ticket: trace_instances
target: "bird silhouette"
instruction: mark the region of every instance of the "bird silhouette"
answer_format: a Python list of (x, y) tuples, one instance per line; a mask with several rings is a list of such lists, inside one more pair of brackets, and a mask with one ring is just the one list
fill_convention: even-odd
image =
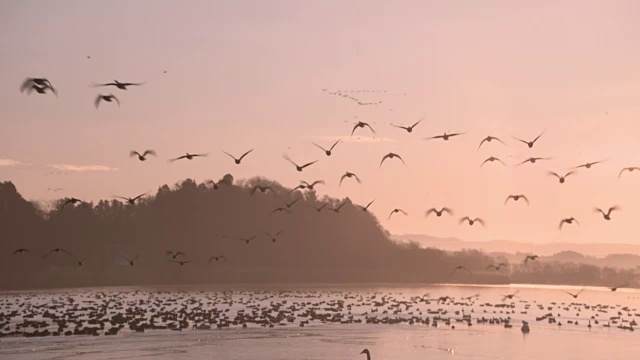
[(419, 124), (422, 122), (422, 119), (410, 126), (406, 126), (391, 124), (390, 125), (394, 127), (406, 130), (408, 133), (412, 133), (413, 129)]
[(297, 164), (286, 155), (284, 155), (283, 158), (295, 166), (297, 171), (301, 172), (307, 167), (316, 163), (318, 160), (313, 161), (305, 164), (303, 165), (299, 165)]
[(309, 183), (305, 181), (301, 181), (301, 184), (309, 190), (314, 190), (315, 185), (321, 184), (325, 184), (326, 183), (322, 180), (316, 180), (315, 182)]
[(144, 84), (144, 82), (140, 83), (135, 83), (119, 82), (118, 80), (114, 80), (114, 81), (110, 83), (100, 84), (95, 84), (94, 87), (100, 87), (113, 86), (121, 90), (127, 90), (127, 87), (132, 86), (140, 86)]
[(575, 299), (577, 299), (580, 294), (585, 290), (583, 289), (581, 289), (576, 293), (575, 294), (567, 291), (562, 291), (565, 293), (571, 296)]
[(561, 176), (558, 174), (552, 171), (548, 171), (548, 176), (553, 176), (557, 178), (558, 178), (560, 184), (566, 183), (565, 182), (565, 178), (576, 173), (573, 170), (567, 173), (563, 176)]
[(102, 101), (109, 102), (115, 101), (116, 102), (118, 106), (120, 106), (120, 102), (118, 98), (114, 95), (112, 94), (105, 95), (99, 94), (94, 101), (94, 106), (95, 106), (97, 110), (99, 106)]
[(208, 261), (208, 263), (211, 263), (214, 259), (217, 263), (218, 262), (221, 260), (227, 261), (227, 258), (223, 255), (219, 255), (215, 256), (211, 256)]
[(89, 259), (92, 255), (88, 255), (81, 259), (76, 258), (76, 262), (78, 267), (82, 267), (84, 265), (85, 261)]
[(248, 245), (252, 241), (257, 237), (257, 234), (255, 234), (250, 237), (246, 238), (242, 237), (234, 237), (235, 239), (243, 241)]
[(427, 138), (425, 138), (425, 140), (438, 139), (442, 139), (445, 141), (447, 141), (451, 138), (457, 136), (465, 134), (463, 133), (457, 133), (447, 134), (446, 131), (443, 135), (439, 135)]
[(485, 226), (485, 221), (479, 218), (471, 219), (470, 217), (466, 216), (459, 220), (459, 224), (461, 224), (466, 221), (471, 226), (473, 226), (476, 222), (482, 225), (483, 226)]
[(265, 186), (257, 185), (252, 188), (250, 193), (252, 197), (254, 195), (256, 191), (261, 191), (259, 192), (264, 193), (267, 191), (272, 191), (272, 188), (269, 186)]
[(508, 264), (506, 263), (500, 263), (496, 265), (491, 264), (486, 267), (487, 270), (492, 269), (496, 270), (494, 271), (498, 271), (503, 267), (508, 267)]
[(391, 216), (397, 213), (401, 213), (405, 215), (405, 216), (409, 214), (408, 213), (401, 209), (397, 208), (391, 211), (388, 217), (388, 220), (390, 220)]
[(115, 197), (126, 201), (130, 205), (135, 205), (135, 202), (139, 199), (146, 195), (148, 193), (144, 193), (132, 198), (125, 197), (119, 196), (117, 196)]
[(205, 157), (209, 155), (207, 154), (194, 154), (186, 153), (186, 154), (176, 158), (170, 159), (169, 162), (174, 162), (183, 159), (192, 160), (197, 157)]
[(47, 85), (42, 86), (35, 84), (31, 85), (27, 90), (27, 94), (29, 95), (34, 91), (35, 91), (39, 94), (47, 94), (48, 90), (51, 90), (57, 97), (57, 92), (51, 87)]
[(551, 158), (549, 157), (531, 157), (518, 164), (518, 166), (519, 166), (528, 162), (532, 163), (530, 164), (534, 164), (538, 161), (543, 160), (551, 160)]
[(134, 258), (130, 259), (126, 256), (122, 254), (121, 255), (128, 263), (131, 267), (135, 266), (135, 264), (137, 260), (140, 256), (140, 254), (137, 254)]
[(217, 183), (214, 181), (210, 179), (209, 180), (205, 180), (205, 184), (211, 184), (214, 190), (218, 190), (219, 188), (219, 183)]
[(597, 161), (595, 162), (588, 162), (586, 163), (575, 167), (574, 169), (584, 168), (589, 169), (594, 165), (604, 162), (602, 161)]
[(453, 275), (458, 271), (464, 270), (465, 271), (470, 275), (472, 275), (472, 273), (467, 267), (460, 265), (454, 268), (450, 275)]
[(640, 170), (640, 167), (624, 167), (620, 172), (618, 176), (619, 179), (623, 173), (623, 172), (627, 171), (629, 172), (633, 172), (637, 170)]
[(60, 212), (68, 205), (73, 205), (80, 204), (86, 207), (87, 207), (84, 201), (83, 201), (79, 199), (75, 198), (71, 197), (73, 198), (68, 198), (63, 204), (60, 210)]
[(375, 199), (374, 199), (365, 206), (361, 206), (361, 209), (366, 212), (367, 212), (369, 207), (375, 202)]
[(318, 213), (322, 212), (322, 211), (327, 205), (327, 203), (323, 203), (320, 207), (315, 208)]
[(503, 165), (505, 165), (505, 163), (500, 159), (496, 157), (492, 156), (484, 160), (480, 166), (480, 167), (484, 166), (487, 162), (493, 162), (497, 161), (501, 163)]
[(477, 151), (479, 151), (480, 147), (486, 142), (489, 143), (493, 141), (494, 140), (496, 140), (504, 145), (506, 145), (502, 140), (496, 137), (489, 135), (481, 141), (478, 147)]
[(528, 205), (530, 204), (528, 199), (525, 195), (521, 194), (517, 195), (509, 195), (506, 199), (504, 203), (505, 206), (509, 200), (512, 199), (517, 202), (518, 201), (522, 198), (527, 204)]
[(545, 131), (541, 132), (536, 138), (531, 141), (527, 141), (520, 139), (516, 137), (513, 137), (514, 139), (519, 141), (525, 144), (530, 148), (534, 148), (533, 147), (538, 140), (544, 133)]
[(28, 249), (24, 248), (18, 248), (12, 252), (12, 256), (17, 254), (30, 253), (30, 251)]
[(170, 256), (173, 258), (171, 259), (176, 259), (181, 256), (183, 256), (183, 258), (186, 254), (185, 252), (177, 250), (178, 251), (167, 250), (165, 253), (165, 255)]
[(295, 199), (291, 202), (290, 203), (286, 203), (286, 205), (285, 205), (287, 209), (289, 209), (298, 202), (301, 198), (302, 197), (299, 197)]
[(269, 214), (271, 215), (277, 212), (283, 212), (283, 211), (290, 214), (291, 213), (293, 213), (288, 208), (284, 207), (279, 207), (275, 209)]
[(338, 143), (341, 142), (341, 139), (339, 139), (328, 149), (326, 149), (314, 142), (312, 142), (313, 144), (314, 145), (325, 152), (326, 156), (331, 156), (333, 150)]
[(566, 218), (561, 220), (559, 224), (559, 229), (562, 230), (562, 228), (565, 223), (568, 224), (573, 224), (574, 221), (578, 226), (579, 224), (579, 223), (575, 218), (571, 217), (570, 218)]
[(352, 137), (357, 128), (361, 128), (368, 127), (374, 135), (375, 134), (376, 134), (375, 130), (367, 123), (361, 121), (357, 121), (359, 122), (353, 127), (351, 135)]
[(52, 91), (53, 93), (57, 95), (56, 91), (49, 80), (45, 78), (35, 78), (27, 77), (22, 83), (20, 87), (21, 92), (27, 91), (28, 92), (35, 90), (39, 93), (43, 93), (48, 89)]
[(502, 299), (503, 302), (507, 300), (507, 299), (511, 300), (521, 291), (519, 290), (518, 290), (511, 294), (505, 294)]
[(169, 261), (179, 264), (181, 266), (185, 266), (183, 265), (188, 264), (192, 262), (193, 261), (187, 260), (173, 260), (173, 259)]
[(614, 292), (621, 288), (624, 288), (629, 286), (628, 282), (621, 285), (610, 288), (611, 291)]
[(223, 151), (223, 153), (227, 155), (233, 159), (234, 159), (236, 165), (237, 164), (241, 164), (242, 159), (254, 150), (255, 149), (251, 149), (243, 154), (238, 158), (235, 158), (234, 156), (227, 152)]
[(524, 263), (527, 264), (529, 260), (530, 260), (534, 261), (538, 259), (540, 257), (537, 255), (527, 255), (524, 260)]
[(620, 207), (616, 205), (611, 207), (605, 212), (599, 208), (594, 208), (594, 212), (599, 212), (603, 215), (604, 219), (608, 221), (611, 220), (610, 214), (611, 216), (612, 211), (616, 211), (620, 210)]
[(341, 203), (338, 207), (331, 208), (330, 210), (334, 211), (335, 213), (339, 213), (341, 208), (347, 203), (345, 202)]
[(451, 208), (444, 207), (439, 210), (435, 208), (432, 208), (426, 211), (425, 216), (427, 217), (432, 213), (436, 213), (434, 214), (438, 217), (440, 217), (445, 213), (446, 213), (450, 215), (453, 215), (453, 210), (449, 209)]
[(268, 236), (271, 239), (272, 243), (276, 243), (277, 239), (277, 237), (285, 230), (280, 230), (274, 234), (272, 234), (268, 232), (264, 232), (264, 234)]
[(156, 156), (156, 152), (153, 150), (145, 150), (141, 155), (139, 152), (132, 150), (130, 153), (130, 157), (132, 157), (137, 156), (139, 161), (146, 161), (147, 159), (147, 155), (151, 155)]
[(69, 256), (73, 256), (73, 254), (65, 249), (56, 247), (44, 255), (44, 258), (46, 258), (52, 254), (57, 253), (55, 254), (61, 253), (65, 254)]
[(390, 152), (383, 157), (379, 165), (379, 169), (380, 168), (386, 159), (392, 159), (397, 158), (404, 164), (405, 164), (404, 160), (398, 154)]
[(345, 178), (355, 178), (355, 179), (360, 185), (361, 181), (357, 175), (353, 173), (349, 172), (346, 172), (345, 174), (341, 176), (339, 184), (340, 187), (342, 183)]

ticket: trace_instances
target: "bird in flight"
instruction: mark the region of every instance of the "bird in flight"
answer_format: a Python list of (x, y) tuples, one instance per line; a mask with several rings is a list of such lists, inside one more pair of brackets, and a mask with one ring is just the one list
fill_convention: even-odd
[(514, 298), (519, 292), (519, 290), (518, 290), (511, 294), (506, 294), (504, 295), (502, 300), (503, 302), (507, 300), (508, 299), (510, 300)]
[(88, 259), (93, 255), (89, 255), (81, 259), (76, 258), (77, 264), (78, 267), (82, 267), (87, 259)]
[(412, 133), (413, 129), (419, 124), (421, 123), (422, 119), (410, 126), (404, 126), (392, 124), (389, 124), (394, 127), (406, 130), (408, 133)]
[(367, 123), (361, 121), (357, 121), (359, 122), (353, 127), (351, 135), (352, 137), (357, 128), (361, 128), (368, 127), (374, 135), (375, 134), (376, 134), (375, 130)]
[(205, 184), (212, 184), (214, 190), (218, 190), (219, 188), (219, 184), (214, 181), (210, 179), (205, 181)]
[(94, 87), (100, 87), (113, 86), (121, 90), (127, 90), (127, 87), (132, 86), (140, 86), (144, 84), (144, 82), (140, 83), (134, 83), (120, 82), (116, 80), (114, 80), (114, 81), (110, 83), (100, 84), (95, 84)]
[(24, 248), (18, 248), (12, 252), (12, 256), (18, 254), (27, 253), (27, 254), (31, 252), (28, 249)]
[(397, 208), (391, 211), (389, 215), (388, 220), (390, 220), (391, 216), (397, 213), (401, 213), (405, 215), (405, 216), (409, 214), (408, 213), (401, 209)]
[(238, 158), (235, 158), (234, 156), (227, 152), (224, 151), (222, 152), (234, 159), (236, 165), (237, 164), (241, 164), (242, 159), (254, 150), (255, 149), (251, 149), (243, 154)]
[(573, 224), (574, 221), (578, 226), (579, 224), (579, 223), (575, 218), (571, 217), (569, 218), (562, 219), (560, 223), (559, 224), (559, 229), (562, 230), (562, 228), (565, 223), (568, 224)]
[(209, 155), (207, 154), (194, 154), (186, 153), (186, 154), (176, 158), (168, 160), (170, 161), (168, 162), (174, 162), (178, 160), (184, 159), (191, 160), (195, 158), (196, 157), (205, 157)]
[(26, 78), (21, 85), (20, 90), (22, 92), (26, 91), (29, 93), (34, 90), (41, 94), (46, 93), (47, 88), (53, 92), (53, 93), (57, 95), (56, 91), (49, 80), (45, 78)]
[(96, 98), (94, 102), (94, 106), (95, 106), (97, 110), (101, 101), (110, 102), (115, 101), (120, 107), (120, 102), (118, 98), (114, 95), (113, 94), (105, 95), (99, 94)]
[(331, 156), (333, 150), (338, 143), (341, 142), (341, 139), (339, 139), (328, 149), (326, 149), (314, 142), (312, 142), (315, 146), (319, 148), (325, 152), (326, 156)]
[(448, 141), (449, 139), (450, 138), (461, 135), (465, 134), (463, 133), (457, 133), (447, 134), (446, 131), (443, 135), (439, 135), (427, 138), (425, 138), (425, 140), (436, 139), (443, 139), (444, 141)]
[(286, 155), (284, 155), (283, 158), (295, 166), (297, 171), (302, 172), (304, 168), (305, 168), (316, 163), (318, 160), (313, 161), (305, 164), (301, 166), (297, 164)]
[(283, 212), (283, 211), (288, 213), (292, 213), (290, 212), (292, 211), (287, 208), (281, 207), (279, 207), (275, 209), (269, 214), (271, 215), (277, 212)]
[(551, 160), (551, 158), (549, 157), (531, 157), (520, 163), (517, 165), (519, 166), (528, 162), (532, 163), (530, 164), (535, 164), (537, 161), (542, 160)]
[(518, 200), (522, 198), (527, 204), (528, 205), (530, 204), (528, 199), (525, 195), (521, 194), (517, 195), (509, 195), (506, 199), (504, 203), (505, 206), (509, 200), (512, 199), (517, 202)]
[(392, 159), (397, 158), (404, 164), (405, 164), (404, 160), (400, 157), (400, 155), (390, 152), (383, 157), (380, 163), (379, 167), (380, 169), (382, 165), (386, 159)]
[(247, 245), (251, 243), (250, 242), (254, 240), (257, 236), (255, 233), (254, 235), (248, 238), (238, 237), (233, 237), (238, 240), (244, 241)]
[(504, 165), (506, 164), (500, 159), (496, 157), (492, 156), (483, 161), (483, 162), (480, 167), (482, 167), (485, 163), (490, 162), (498, 161)]
[(472, 275), (472, 272), (467, 268), (465, 266), (459, 265), (454, 268), (450, 275), (453, 275), (458, 271), (464, 270), (465, 271), (470, 275)]
[(284, 230), (280, 230), (274, 234), (272, 234), (268, 232), (264, 232), (264, 234), (268, 236), (271, 239), (272, 243), (276, 243), (277, 239), (277, 238), (283, 231)]
[(141, 254), (137, 254), (133, 259), (130, 259), (126, 256), (122, 254), (121, 255), (128, 263), (131, 267), (135, 266), (135, 264), (140, 255)]
[(459, 220), (459, 224), (461, 224), (466, 221), (471, 226), (473, 226), (476, 222), (482, 225), (483, 226), (485, 226), (485, 222), (482, 219), (478, 218), (472, 219), (467, 216), (465, 216)]
[(130, 157), (132, 157), (137, 156), (139, 161), (146, 161), (147, 159), (147, 155), (151, 155), (156, 156), (156, 152), (153, 150), (146, 150), (141, 154), (137, 151), (132, 150), (130, 153)]
[(261, 191), (259, 192), (264, 193), (267, 191), (272, 191), (272, 189), (270, 186), (266, 186), (256, 185), (251, 190), (250, 195), (252, 196), (254, 195), (256, 191)]
[(69, 256), (73, 256), (73, 254), (62, 248), (54, 248), (44, 255), (44, 258), (46, 258), (50, 255), (54, 253), (63, 253)]
[(361, 206), (361, 209), (366, 212), (371, 205), (375, 202), (375, 199), (374, 199), (365, 206)]
[(621, 285), (614, 287), (610, 288), (611, 291), (614, 292), (621, 288), (624, 288), (629, 286), (629, 282), (625, 283)]
[(168, 256), (170, 256), (174, 259), (176, 259), (180, 256), (185, 256), (186, 254), (182, 251), (177, 251), (175, 252), (171, 250), (169, 250), (164, 253)]
[(545, 131), (541, 132), (536, 138), (531, 141), (527, 141), (520, 139), (516, 137), (513, 137), (514, 139), (519, 141), (525, 144), (530, 148), (533, 148), (534, 145), (538, 140), (544, 133)]
[(637, 170), (640, 170), (640, 167), (624, 167), (620, 172), (618, 178), (620, 178), (623, 173), (623, 172), (627, 171), (629, 172), (633, 172)]
[(287, 209), (289, 209), (298, 202), (301, 198), (302, 197), (299, 197), (297, 198), (291, 202), (290, 203), (286, 203), (286, 205), (285, 205)]
[(490, 135), (488, 136), (482, 140), (478, 147), (477, 151), (479, 151), (480, 147), (486, 142), (489, 143), (494, 140), (496, 140), (504, 145), (506, 145), (503, 141), (496, 137)]
[(189, 260), (172, 260), (170, 261), (178, 264), (181, 266), (185, 266), (183, 265), (187, 264), (192, 262)]
[(322, 212), (322, 211), (327, 205), (327, 203), (323, 203), (320, 207), (316, 208), (315, 208), (318, 213)]
[(139, 199), (147, 194), (148, 193), (144, 193), (133, 198), (124, 197), (120, 196), (116, 196), (116, 198), (117, 198), (127, 201), (129, 205), (135, 205), (135, 202)]
[(336, 213), (339, 213), (341, 208), (347, 203), (345, 202), (342, 203), (337, 207), (329, 209), (333, 211)]
[(577, 298), (584, 290), (585, 289), (580, 289), (577, 293), (573, 294), (575, 293), (566, 292), (568, 291), (562, 291), (565, 293), (571, 296), (575, 299), (577, 299)]
[(540, 257), (537, 255), (527, 255), (524, 260), (524, 263), (527, 264), (529, 260), (530, 260), (534, 261), (538, 259)]
[(604, 219), (608, 221), (611, 220), (610, 214), (611, 216), (612, 211), (617, 211), (621, 209), (617, 206), (612, 206), (605, 212), (599, 208), (594, 208), (594, 212), (599, 212), (603, 215)]
[(86, 204), (82, 200), (75, 198), (72, 197), (72, 198), (67, 199), (63, 204), (60, 210), (61, 212), (68, 204), (74, 205), (78, 204), (78, 203), (86, 207)]
[(321, 184), (325, 184), (326, 183), (322, 180), (316, 180), (315, 182), (309, 183), (305, 181), (301, 181), (301, 183), (303, 186), (309, 190), (314, 190), (315, 185)]
[(590, 169), (592, 166), (603, 162), (604, 161), (598, 161), (594, 162), (588, 162), (586, 163), (575, 167), (574, 169), (578, 169), (583, 167), (587, 169)]
[(360, 185), (361, 181), (357, 175), (353, 173), (350, 172), (346, 172), (341, 178), (339, 184), (340, 187), (341, 185), (341, 184), (345, 178), (350, 178), (354, 177), (356, 181), (357, 181)]
[(453, 210), (449, 209), (451, 208), (444, 207), (439, 210), (435, 209), (437, 208), (432, 208), (426, 211), (425, 216), (428, 217), (431, 213), (435, 213), (437, 217), (440, 217), (444, 214), (442, 213), (446, 213), (450, 215), (453, 215)]
[(211, 256), (208, 261), (208, 263), (211, 263), (214, 259), (217, 263), (218, 262), (221, 260), (227, 261), (227, 258), (223, 255), (220, 255), (216, 256)]
[(506, 263), (500, 263), (496, 265), (491, 264), (486, 267), (487, 270), (492, 269), (496, 270), (494, 271), (498, 271), (503, 267), (508, 267), (508, 264)]
[(558, 174), (552, 171), (548, 171), (548, 176), (554, 176), (557, 178), (558, 178), (560, 184), (561, 184), (565, 183), (565, 178), (576, 173), (573, 170), (567, 173), (563, 176), (561, 176)]

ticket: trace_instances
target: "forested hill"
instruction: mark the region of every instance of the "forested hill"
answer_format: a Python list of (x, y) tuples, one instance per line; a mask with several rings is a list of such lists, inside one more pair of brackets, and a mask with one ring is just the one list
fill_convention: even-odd
[[(125, 201), (109, 199), (93, 203), (73, 204), (62, 198), (49, 210), (25, 200), (11, 182), (0, 183), (0, 252), (5, 260), (0, 263), (0, 289), (90, 286), (256, 282), (260, 283), (315, 282), (421, 282), (496, 283), (519, 282), (609, 285), (636, 280), (636, 270), (618, 270), (559, 263), (519, 263), (497, 272), (485, 268), (500, 261), (478, 251), (447, 252), (434, 249), (423, 249), (414, 244), (398, 244), (391, 240), (375, 217), (348, 199), (319, 198), (313, 190), (293, 191), (267, 179), (257, 178), (235, 182), (231, 175), (226, 175), (215, 188), (210, 184), (199, 184), (189, 179), (172, 187), (166, 185), (131, 205)], [(471, 275), (461, 272), (450, 274), (456, 265), (463, 265), (472, 271)], [(253, 191), (257, 185), (268, 187), (267, 192)], [(168, 250), (185, 253), (179, 256), (167, 255)], [(21, 247), (30, 251), (12, 254)], [(210, 257), (224, 255), (218, 261)], [(50, 253), (56, 247), (64, 250)], [(137, 257), (133, 266), (128, 262)], [(344, 204), (339, 211), (332, 210)]]

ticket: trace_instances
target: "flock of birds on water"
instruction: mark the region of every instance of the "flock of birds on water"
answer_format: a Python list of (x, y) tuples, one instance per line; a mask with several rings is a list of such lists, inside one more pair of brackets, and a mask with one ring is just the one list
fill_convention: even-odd
[[(301, 327), (314, 322), (330, 323), (417, 324), (455, 328), (455, 322), (471, 327), (473, 308), (465, 313), (464, 307), (473, 306), (479, 295), (458, 299), (447, 296), (434, 299), (427, 296), (400, 301), (389, 294), (375, 294), (368, 297), (355, 294), (344, 294), (344, 300), (293, 302), (288, 305), (287, 300), (277, 300), (278, 294), (245, 293), (240, 299), (232, 299), (230, 294), (204, 295), (198, 298), (184, 295), (150, 294), (145, 302), (126, 301), (124, 293), (111, 294), (100, 293), (74, 300), (72, 296), (61, 296), (48, 303), (36, 304), (39, 295), (17, 296), (21, 301), (17, 308), (10, 308), (16, 304), (6, 297), (0, 299), (0, 336), (97, 335), (100, 331), (106, 335), (115, 335), (127, 325), (132, 332), (156, 329), (182, 330), (190, 327), (198, 330), (253, 325), (273, 327), (285, 326), (298, 320)], [(537, 303), (533, 306), (549, 312), (535, 319), (562, 326), (559, 316), (551, 313), (554, 307), (568, 310), (595, 312), (588, 321), (588, 328), (600, 324), (597, 317), (601, 314), (616, 310), (618, 315), (610, 317), (604, 327), (610, 327), (612, 323), (625, 330), (634, 330), (635, 320), (624, 319), (639, 315), (633, 310), (618, 306), (554, 303), (546, 308)], [(516, 292), (504, 296), (500, 304), (482, 303), (480, 307), (499, 309), (503, 316), (477, 317), (476, 324), (492, 324), (510, 327), (516, 304), (505, 302), (518, 296)], [(20, 87), (21, 92), (40, 94), (59, 93), (47, 78), (27, 78)], [(578, 165), (567, 173), (547, 172), (562, 185), (580, 169), (588, 170), (604, 161), (600, 160)], [(362, 105), (378, 105), (381, 101), (367, 103), (354, 96), (357, 91), (330, 91), (323, 89), (327, 94), (342, 97)], [(301, 172), (317, 163), (318, 159), (307, 161), (294, 160), (285, 154), (284, 158), (296, 171)], [(190, 263), (184, 251), (167, 250), (166, 255), (170, 261), (182, 266)], [(96, 109), (104, 102), (120, 105), (119, 98), (111, 93), (97, 95), (94, 102)], [(143, 162), (158, 155), (153, 149), (140, 151), (131, 150), (129, 156)], [(313, 190), (315, 186), (325, 184), (324, 180), (303, 181), (289, 192)], [(424, 215), (439, 217), (455, 215), (452, 208), (429, 208)], [(111, 87), (122, 90), (145, 83), (114, 82), (92, 85), (96, 87)], [(479, 217), (464, 216), (458, 219), (459, 224), (486, 226), (485, 220)], [(273, 210), (270, 214), (291, 213), (300, 196)], [(376, 132), (370, 123), (359, 121), (351, 128), (350, 136), (361, 131)], [(327, 157), (332, 156), (341, 139), (325, 146), (312, 142)], [(183, 155), (172, 158), (168, 162), (193, 160), (210, 154), (188, 152)], [(459, 132), (430, 136), (426, 140), (450, 141), (465, 134)], [(594, 208), (606, 221), (611, 220), (613, 212), (621, 210), (620, 206), (615, 205), (605, 209)], [(347, 171), (339, 177), (338, 187), (346, 181), (362, 182), (356, 173)], [(528, 205), (530, 199), (524, 194), (510, 194), (505, 198), (504, 205), (522, 200)], [(380, 159), (379, 169), (388, 161), (404, 161), (400, 154), (390, 152)], [(63, 211), (67, 206), (88, 205), (83, 200), (72, 197), (65, 199), (59, 211)], [(531, 150), (544, 135), (544, 131), (531, 140), (513, 138)], [(252, 148), (239, 156), (223, 151), (237, 165), (253, 153)], [(499, 137), (489, 135), (479, 141), (478, 152), (483, 145), (495, 142), (506, 145)], [(229, 313), (230, 309), (221, 310), (211, 305), (243, 305), (232, 318)], [(270, 186), (257, 184), (251, 189), (250, 194), (266, 193), (273, 190)], [(57, 246), (45, 254), (44, 259), (56, 253), (76, 256), (70, 251)], [(409, 125), (390, 125), (412, 134), (422, 120)], [(548, 157), (530, 157), (515, 166), (552, 160)], [(132, 206), (147, 193), (131, 197), (117, 196), (121, 200)], [(559, 219), (558, 228), (579, 223), (575, 217)], [(344, 203), (330, 208), (326, 203), (317, 208), (317, 212), (328, 211), (339, 212)], [(488, 265), (486, 270), (500, 271), (509, 267), (508, 262)], [(502, 159), (492, 156), (480, 163), (481, 167), (494, 162), (506, 165)], [(462, 264), (452, 269), (451, 276), (460, 271), (471, 275), (472, 271)], [(129, 266), (135, 266), (140, 254), (131, 257), (121, 254)], [(395, 215), (409, 215), (402, 208), (390, 210), (387, 221)], [(446, 305), (450, 308), (427, 309), (420, 310), (419, 305), (426, 306), (431, 304)], [(249, 244), (259, 236), (257, 234), (250, 237), (231, 237)], [(274, 243), (283, 231), (263, 234)], [(227, 261), (225, 255), (209, 256), (208, 262)], [(635, 172), (640, 167), (624, 167), (618, 174), (618, 179), (626, 172)], [(13, 251), (12, 256), (31, 253), (30, 249), (20, 248)], [(74, 259), (81, 268), (91, 255)], [(531, 254), (524, 258), (524, 263), (537, 260), (539, 256)], [(523, 314), (533, 305), (522, 299)], [(372, 200), (360, 209), (366, 213), (376, 200)], [(529, 332), (528, 321), (522, 320), (522, 332)], [(576, 293), (564, 292), (576, 300), (583, 290)], [(208, 180), (213, 189), (217, 190), (221, 184)], [(357, 307), (368, 308), (357, 314), (351, 311)], [(609, 289), (615, 291), (630, 284), (625, 283)], [(566, 324), (578, 325), (578, 320), (567, 320)], [(369, 350), (365, 349), (361, 352), (371, 359)], [(377, 317), (379, 313), (399, 315)], [(63, 188), (49, 188), (56, 193)], [(433, 317), (422, 317), (423, 311)], [(21, 323), (11, 322), (20, 317)], [(269, 299), (270, 307), (264, 304)], [(352, 304), (347, 300), (358, 300)], [(29, 333), (26, 328), (35, 329)], [(294, 294), (304, 299), (302, 294)], [(451, 310), (456, 306), (462, 309)]]

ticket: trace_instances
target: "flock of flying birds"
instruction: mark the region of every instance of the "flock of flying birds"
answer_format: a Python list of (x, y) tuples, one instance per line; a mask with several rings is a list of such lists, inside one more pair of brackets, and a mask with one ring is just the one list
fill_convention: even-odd
[[(57, 95), (57, 91), (47, 78), (26, 78), (20, 88), (21, 92), (44, 94), (50, 92)], [(355, 93), (386, 93), (386, 90), (348, 90), (330, 91), (322, 89), (327, 94), (346, 98), (356, 102), (360, 105), (374, 105), (382, 102), (366, 103), (350, 94)], [(549, 170), (548, 175), (556, 178), (560, 184), (564, 184), (569, 176), (575, 176), (578, 169), (590, 169), (604, 160), (600, 160), (579, 165), (563, 175)], [(432, 208), (426, 211), (425, 216), (434, 215), (439, 218), (445, 215), (454, 216), (453, 209), (446, 207)], [(96, 87), (105, 87), (112, 86), (122, 91), (131, 86), (139, 86), (145, 83), (114, 82), (92, 85)], [(367, 131), (375, 135), (377, 131), (368, 123), (359, 120), (353, 127), (350, 135), (352, 136), (358, 131)], [(307, 168), (317, 163), (319, 160), (298, 163), (285, 154), (284, 159), (293, 165), (298, 172), (302, 172)], [(310, 182), (303, 181), (290, 191), (303, 190), (313, 190), (316, 185), (324, 184), (323, 179)], [(151, 156), (158, 156), (154, 150), (144, 150), (144, 152), (130, 151), (130, 157), (135, 157), (140, 161), (146, 161)], [(458, 219), (459, 224), (478, 225), (485, 226), (485, 221), (478, 217), (465, 216)], [(96, 109), (102, 101), (120, 103), (118, 98), (112, 94), (98, 94), (94, 102)], [(465, 133), (450, 133), (446, 133), (425, 138), (425, 140), (438, 140), (449, 141)], [(171, 162), (182, 160), (192, 160), (210, 155), (206, 153), (188, 153), (169, 160)], [(605, 220), (609, 221), (613, 212), (621, 209), (616, 205), (606, 209), (595, 208), (594, 212), (601, 214)], [(184, 265), (191, 261), (178, 258), (184, 256), (184, 251), (170, 251), (166, 253), (171, 257), (171, 261)], [(341, 140), (337, 140), (327, 148), (314, 142), (312, 144), (319, 149), (328, 157), (332, 156), (334, 150)], [(513, 138), (531, 150), (544, 134), (544, 131), (530, 141), (515, 137)], [(505, 200), (504, 205), (522, 200), (529, 205), (529, 200), (525, 194), (511, 194)], [(291, 209), (301, 198), (297, 198), (281, 207), (274, 209), (271, 214), (282, 212), (291, 213)], [(399, 161), (405, 163), (399, 154), (391, 152), (382, 157), (379, 168), (387, 161)], [(389, 124), (410, 134), (421, 123), (422, 119), (410, 125)], [(252, 148), (238, 157), (227, 152), (222, 151), (239, 166), (245, 158), (253, 152)], [(504, 141), (496, 136), (489, 135), (480, 141), (477, 151), (486, 143), (497, 142), (506, 145)], [(339, 179), (339, 187), (346, 180), (352, 179), (361, 184), (361, 179), (354, 173), (347, 171)], [(549, 157), (531, 157), (515, 165), (533, 164), (552, 159)], [(578, 220), (572, 216), (560, 220), (558, 226), (561, 231), (564, 225), (579, 224)], [(272, 190), (269, 186), (257, 185), (251, 189), (252, 197), (258, 190), (262, 193)], [(81, 199), (69, 198), (63, 204), (61, 210), (68, 205), (85, 204)], [(147, 194), (142, 194), (133, 198), (116, 197), (132, 205)], [(633, 166), (622, 168), (618, 175), (618, 179), (626, 172), (640, 171), (640, 167)], [(506, 165), (501, 159), (492, 156), (480, 163), (481, 167), (488, 163), (497, 162)], [(388, 221), (395, 214), (409, 215), (403, 209), (395, 208), (388, 215)], [(509, 264), (488, 265), (487, 270), (499, 271)], [(61, 248), (55, 248), (44, 256), (61, 252), (71, 255), (71, 253)], [(471, 271), (464, 266), (458, 266), (453, 269), (452, 275), (458, 271), (465, 271), (471, 275)], [(222, 254), (210, 257), (209, 261), (227, 260)], [(129, 258), (123, 255), (129, 265), (134, 266), (137, 257)], [(524, 259), (524, 263), (537, 259), (538, 255), (529, 255)], [(248, 238), (236, 238), (249, 244), (258, 235)], [(338, 213), (345, 203), (328, 210)], [(374, 201), (359, 207), (366, 212)], [(30, 252), (26, 249), (22, 248), (14, 251), (14, 254)], [(219, 184), (211, 180), (207, 180), (217, 191)], [(267, 234), (274, 242), (281, 231), (273, 235)], [(328, 204), (324, 204), (317, 211), (322, 212)], [(80, 267), (85, 259), (77, 259)]]

